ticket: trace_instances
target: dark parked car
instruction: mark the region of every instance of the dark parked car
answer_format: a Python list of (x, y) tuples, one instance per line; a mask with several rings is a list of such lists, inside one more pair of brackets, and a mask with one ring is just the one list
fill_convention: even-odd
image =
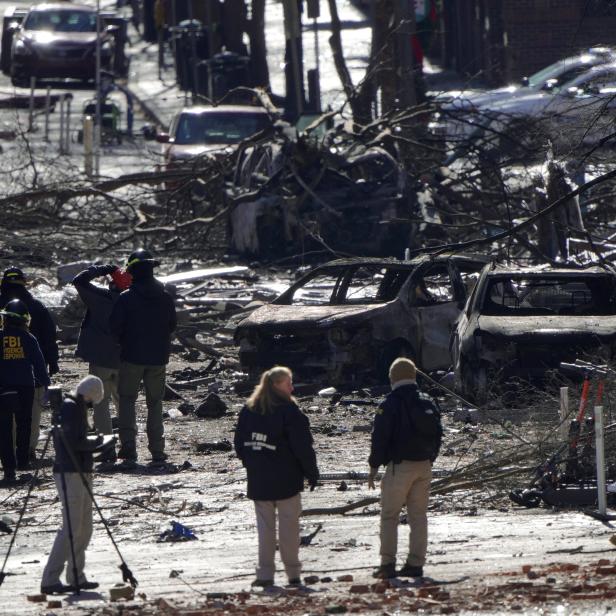
[[(29, 10), (21, 22), (17, 22), (8, 31), (12, 36), (10, 63), (10, 74), (13, 85), (24, 86), (29, 84), (30, 77), (45, 78), (71, 78), (85, 80), (90, 80), (95, 78), (97, 31), (97, 13), (92, 7), (65, 2), (35, 5)], [(113, 70), (115, 52), (115, 39), (110, 30), (115, 26), (108, 26), (103, 19), (100, 45), (102, 69)]]
[(426, 371), (450, 367), (449, 340), (453, 326), (466, 299), (468, 290), (478, 278), (478, 273), (487, 262), (487, 258), (471, 255), (441, 255), (436, 257), (422, 256), (409, 261), (389, 259), (347, 259), (337, 260), (316, 268), (304, 276), (270, 304), (257, 309), (239, 324), (235, 334), (242, 365), (254, 377), (262, 370), (277, 364), (286, 364), (301, 375), (326, 378), (328, 384), (354, 381), (367, 376), (385, 378), (391, 361), (401, 355), (412, 357)]
[(477, 402), (485, 401), (490, 387), (516, 377), (531, 381), (541, 381), (549, 369), (558, 368), (560, 362), (573, 362), (578, 358), (612, 360), (616, 346), (616, 272), (610, 267), (593, 266), (582, 268), (565, 267), (553, 268), (544, 267), (524, 268), (496, 265), (485, 268), (461, 315), (452, 339), (452, 352), (458, 387), (465, 396)]

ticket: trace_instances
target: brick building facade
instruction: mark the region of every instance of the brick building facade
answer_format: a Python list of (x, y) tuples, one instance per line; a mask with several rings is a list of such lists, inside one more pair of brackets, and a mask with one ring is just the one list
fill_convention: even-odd
[(467, 75), (479, 75), (494, 85), (510, 81), (532, 73), (559, 59), (594, 45), (616, 45), (616, 0), (443, 0), (441, 14), (443, 38), (443, 58), (447, 66)]

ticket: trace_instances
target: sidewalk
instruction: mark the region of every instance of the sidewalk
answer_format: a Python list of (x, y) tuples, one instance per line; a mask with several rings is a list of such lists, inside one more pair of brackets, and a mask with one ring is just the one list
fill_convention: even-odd
[[(131, 61), (127, 86), (147, 116), (149, 121), (159, 125), (163, 130), (167, 129), (175, 113), (191, 103), (190, 93), (185, 93), (177, 87), (175, 79), (175, 68), (171, 66), (162, 72), (162, 81), (158, 76), (158, 45), (139, 40), (129, 48)], [(130, 34), (135, 39), (139, 35), (134, 31)], [(173, 61), (169, 54), (166, 59), (169, 64)]]
[[(191, 95), (180, 90), (175, 83), (175, 70), (172, 66), (162, 73), (163, 80), (158, 79), (158, 44), (144, 42), (133, 28), (129, 25), (130, 39), (136, 42), (127, 50), (131, 57), (128, 87), (151, 120), (166, 129), (174, 114), (183, 107), (191, 105)], [(304, 72), (315, 67), (317, 48), (319, 60), (322, 109), (339, 107), (345, 99), (332, 56), (328, 40), (330, 35), (329, 13), (322, 2), (321, 15), (316, 24), (318, 44), (315, 48), (315, 24), (305, 16), (304, 21)], [(363, 79), (370, 52), (371, 34), (370, 26), (364, 15), (347, 0), (341, 0), (339, 10), (343, 25), (342, 38), (349, 71), (356, 85)], [(275, 0), (267, 0), (266, 11), (266, 28), (267, 54), (272, 91), (279, 95), (284, 95), (284, 73), (283, 68), (285, 44), (282, 4)], [(170, 66), (174, 60), (167, 49), (166, 60)]]

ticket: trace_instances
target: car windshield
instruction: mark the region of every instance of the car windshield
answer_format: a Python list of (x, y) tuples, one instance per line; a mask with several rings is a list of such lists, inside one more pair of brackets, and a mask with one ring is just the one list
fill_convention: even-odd
[(300, 305), (354, 305), (382, 303), (395, 299), (404, 283), (410, 274), (410, 269), (389, 268), (376, 264), (363, 265), (347, 267), (337, 267), (319, 271), (295, 288), (288, 291), (282, 295), (276, 303)]
[(489, 280), (483, 300), (482, 313), (486, 315), (505, 316), (567, 315), (571, 316), (616, 315), (616, 277), (607, 276), (543, 277), (532, 276), (526, 277), (495, 277)]
[(549, 80), (558, 78), (566, 69), (570, 62), (566, 60), (560, 60), (531, 75), (528, 79), (528, 87), (535, 88), (540, 88)]
[(60, 32), (96, 32), (96, 15), (94, 12), (78, 10), (71, 11), (69, 10), (47, 10), (45, 11), (32, 11), (26, 18), (24, 24), (24, 29), (29, 30)]
[(233, 144), (238, 143), (254, 134), (271, 126), (271, 122), (266, 114), (260, 113), (249, 113), (218, 112), (200, 114), (186, 113), (182, 114), (179, 120), (175, 134), (174, 143), (182, 145), (199, 144)]

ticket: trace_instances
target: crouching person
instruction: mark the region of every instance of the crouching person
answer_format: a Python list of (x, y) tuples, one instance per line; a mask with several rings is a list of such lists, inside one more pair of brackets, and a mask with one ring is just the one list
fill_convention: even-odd
[(302, 413), (293, 397), (292, 373), (288, 368), (277, 366), (263, 373), (260, 381), (240, 413), (234, 439), (235, 449), (247, 471), (247, 496), (254, 501), (257, 525), (259, 549), (256, 577), (253, 586), (267, 587), (274, 584), (276, 540), (276, 517), (278, 517), (278, 545), (289, 583), (300, 584), (301, 565), (299, 559), (301, 498), (300, 494), (304, 487), (304, 479), (308, 480), (311, 490), (316, 486), (319, 475), (308, 418)]
[[(407, 577), (422, 577), (426, 558), (428, 534), (427, 511), (433, 463), (439, 452), (442, 435), (442, 429), (439, 411), (430, 397), (419, 391), (416, 381), (416, 366), (410, 359), (398, 358), (390, 365), (389, 376), (392, 390), (381, 404), (375, 416), (371, 439), (370, 468), (368, 484), (373, 490), (378, 467), (382, 465), (386, 468), (381, 484), (380, 566), (373, 574), (376, 578)], [(396, 573), (397, 531), (401, 509), (405, 504), (407, 508), (407, 517), (410, 530), (409, 549), (405, 565)]]
[[(104, 395), (104, 387), (100, 378), (89, 375), (80, 381), (74, 393), (66, 396), (56, 418), (54, 432), (55, 461), (53, 469), (54, 477), (62, 509), (62, 525), (57, 534), (43, 574), (40, 591), (45, 594), (64, 593), (78, 589), (89, 590), (98, 588), (98, 583), (87, 580), (84, 572), (85, 562), (85, 552), (92, 534), (92, 498), (83, 480), (92, 488), (93, 452), (105, 447), (102, 435), (88, 438), (87, 409), (101, 402)], [(66, 563), (67, 586), (59, 580)]]

